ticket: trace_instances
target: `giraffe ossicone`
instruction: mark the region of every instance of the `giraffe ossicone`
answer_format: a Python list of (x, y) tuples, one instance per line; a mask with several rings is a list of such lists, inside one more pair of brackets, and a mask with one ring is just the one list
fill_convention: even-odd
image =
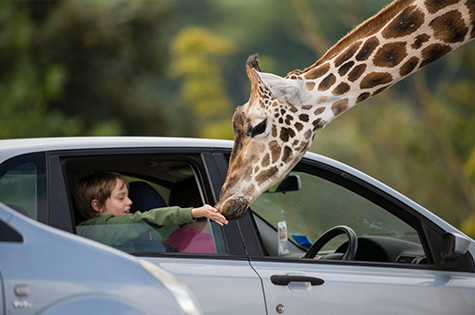
[(285, 78), (273, 74), (261, 72), (256, 55), (250, 56), (246, 63), (246, 72), (251, 82), (251, 92), (248, 102), (237, 108), (233, 117), (235, 140), (229, 163), (228, 173), (216, 207), (229, 219), (238, 218), (245, 214), (250, 204), (265, 191), (285, 176), (298, 162), (310, 147), (316, 132), (353, 106), (375, 95), (432, 62), (470, 41), (475, 37), (475, 4), (473, 0), (396, 0), (382, 11), (356, 28), (330, 49), (324, 56), (311, 66), (303, 70), (293, 70)]

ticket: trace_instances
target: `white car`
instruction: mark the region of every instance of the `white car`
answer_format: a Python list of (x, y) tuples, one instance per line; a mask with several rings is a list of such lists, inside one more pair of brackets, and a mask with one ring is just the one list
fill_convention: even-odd
[[(213, 222), (200, 221), (184, 226), (163, 227), (133, 240), (134, 248), (129, 253), (165, 269), (183, 281), (196, 297), (204, 314), (473, 314), (475, 309), (475, 242), (442, 219), (386, 186), (353, 168), (317, 154), (308, 153), (283, 181), (258, 198), (245, 216), (222, 227)], [(151, 209), (168, 205), (193, 206), (216, 203), (226, 174), (233, 141), (144, 137), (6, 139), (0, 142), (0, 201), (22, 211), (30, 218), (73, 234), (81, 233), (80, 222), (84, 220), (77, 210), (72, 192), (80, 177), (95, 171), (115, 171), (124, 174), (131, 181), (130, 197), (134, 203), (131, 211)], [(65, 253), (52, 250), (58, 257)]]

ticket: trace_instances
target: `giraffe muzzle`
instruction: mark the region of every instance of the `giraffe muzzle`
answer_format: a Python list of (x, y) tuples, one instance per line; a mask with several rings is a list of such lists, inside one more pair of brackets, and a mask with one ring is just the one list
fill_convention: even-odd
[(224, 201), (220, 206), (219, 201), (216, 207), (220, 210), (221, 214), (223, 214), (228, 220), (237, 219), (245, 215), (247, 211), (248, 207), (248, 203), (246, 199), (242, 196), (231, 196)]

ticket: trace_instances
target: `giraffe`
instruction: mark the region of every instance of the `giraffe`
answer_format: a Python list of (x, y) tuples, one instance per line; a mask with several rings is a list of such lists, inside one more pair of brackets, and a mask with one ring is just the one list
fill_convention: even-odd
[(233, 116), (234, 142), (227, 175), (216, 208), (229, 219), (239, 218), (245, 214), (250, 204), (265, 191), (285, 176), (298, 162), (310, 147), (316, 133), (345, 111), (379, 93), (425, 66), (472, 40), (475, 36), (475, 0), (396, 0), (341, 39), (316, 62), (303, 70), (294, 70), (284, 78), (274, 74), (261, 72), (256, 55), (249, 57), (246, 63), (246, 72), (252, 86), (249, 101), (236, 109)]

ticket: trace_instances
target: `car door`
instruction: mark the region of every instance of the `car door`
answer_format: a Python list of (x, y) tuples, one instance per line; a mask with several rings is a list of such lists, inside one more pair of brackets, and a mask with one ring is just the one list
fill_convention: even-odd
[[(385, 314), (470, 314), (475, 308), (475, 277), (472, 257), (468, 254), (452, 264), (446, 264), (438, 257), (443, 231), (420, 214), (404, 206), (378, 188), (345, 171), (314, 161), (304, 160), (288, 175), (293, 179), (294, 185), (283, 184), (275, 186), (256, 200), (250, 207), (258, 238), (252, 242), (260, 244), (260, 249), (249, 250), (252, 265), (262, 279), (267, 307), (269, 314)], [(342, 256), (349, 254), (347, 234), (330, 236), (317, 255), (311, 254), (308, 258), (304, 257), (316, 240), (328, 231), (344, 231), (348, 227), (356, 234), (358, 245), (355, 257), (350, 260), (341, 260)]]
[[(208, 149), (186, 148), (169, 148), (140, 149), (88, 150), (55, 152), (49, 154), (49, 163), (51, 187), (56, 187), (49, 197), (51, 225), (80, 234), (78, 223), (81, 219), (75, 207), (73, 191), (78, 179), (92, 171), (105, 170), (119, 172), (127, 176), (131, 189), (135, 182), (150, 184), (155, 192), (159, 192), (166, 205), (191, 206), (187, 204), (177, 204), (171, 199), (183, 201), (190, 199), (191, 190), (184, 191), (179, 198), (172, 198), (173, 192), (179, 184), (191, 179), (196, 185), (200, 205), (204, 203), (214, 204), (221, 184), (221, 176), (212, 153)], [(211, 242), (212, 251), (202, 249), (198, 246), (185, 246), (176, 242), (180, 237), (174, 237), (187, 226), (175, 227), (170, 231), (152, 235), (139, 240), (134, 240), (134, 249), (125, 251), (148, 260), (164, 268), (182, 280), (196, 296), (205, 314), (266, 314), (261, 282), (256, 272), (251, 268), (242, 243), (238, 223), (234, 221), (224, 228), (213, 222), (195, 222), (204, 223), (206, 232), (199, 233)], [(141, 201), (132, 199), (136, 204)], [(190, 234), (183, 234), (185, 239)], [(194, 237), (189, 244), (193, 245)]]

